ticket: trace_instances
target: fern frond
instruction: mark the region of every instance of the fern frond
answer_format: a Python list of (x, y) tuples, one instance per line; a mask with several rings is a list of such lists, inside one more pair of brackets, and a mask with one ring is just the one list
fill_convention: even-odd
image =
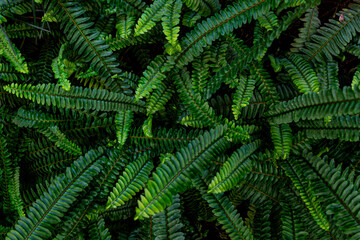
[(16, 70), (22, 73), (27, 73), (29, 72), (27, 64), (21, 54), (19, 50), (16, 46), (11, 43), (3, 27), (0, 24), (0, 55), (2, 55), (13, 65)]
[(318, 77), (320, 84), (320, 88), (339, 88), (340, 84), (339, 85), (338, 74), (339, 68), (337, 62), (333, 60), (330, 60), (325, 63), (321, 65), (317, 66), (318, 73)]
[(147, 70), (142, 74), (144, 75), (140, 80), (139, 84), (136, 90), (135, 97), (136, 99), (140, 99), (144, 97), (147, 97), (153, 90), (157, 88), (166, 77), (166, 75), (162, 72), (165, 72), (170, 66), (165, 62), (165, 58), (161, 56), (158, 56), (153, 60), (147, 68)]
[(253, 152), (258, 148), (260, 144), (259, 140), (251, 143), (243, 146), (232, 154), (230, 158), (225, 162), (220, 170), (213, 179), (209, 185), (209, 193), (219, 193), (227, 191), (235, 187), (252, 168), (252, 160), (250, 157)]
[(355, 72), (352, 80), (351, 87), (354, 89), (359, 87), (360, 85), (360, 68), (358, 67), (356, 68), (358, 68), (356, 72)]
[(259, 90), (264, 99), (264, 100), (269, 101), (273, 103), (277, 102), (279, 99), (278, 92), (277, 92), (273, 82), (269, 74), (261, 65), (262, 64), (253, 64), (253, 67), (250, 69), (251, 73), (250, 77), (255, 80)]
[(57, 126), (51, 126), (46, 129), (44, 129), (38, 130), (42, 133), (48, 138), (52, 141), (55, 142), (56, 146), (73, 155), (80, 155), (83, 153), (82, 152), (79, 146), (78, 146), (74, 143), (68, 140), (64, 133), (63, 134)]
[(278, 21), (277, 17), (273, 11), (270, 11), (265, 14), (259, 17), (258, 20), (261, 26), (265, 28), (269, 31), (274, 30), (274, 28), (278, 26)]
[(104, 90), (92, 89), (77, 87), (73, 87), (67, 92), (58, 85), (50, 84), (45, 85), (45, 84), (33, 86), (29, 84), (22, 85), (14, 84), (4, 86), (5, 90), (16, 95), (17, 97), (24, 98), (34, 101), (41, 105), (56, 106), (60, 108), (70, 107), (76, 109), (94, 110), (94, 109), (102, 111), (122, 111), (127, 110), (140, 111), (144, 111), (144, 103), (140, 101), (136, 103), (133, 98), (118, 93), (114, 93)]
[(144, 157), (141, 157), (137, 160), (129, 164), (125, 169), (122, 175), (119, 179), (109, 196), (106, 204), (106, 208), (115, 208), (122, 205), (127, 201), (131, 199), (138, 192), (144, 187), (149, 178), (148, 177), (153, 167), (152, 161), (148, 161), (148, 156), (145, 155)]
[(231, 33), (233, 30), (238, 28), (252, 19), (257, 19), (257, 17), (269, 11), (273, 7), (275, 7), (280, 1), (266, 0), (257, 1), (253, 0), (248, 0), (241, 2), (236, 2), (233, 4), (215, 14), (215, 16), (210, 17), (197, 25), (195, 29), (193, 30), (181, 41), (183, 50), (176, 56), (175, 61), (178, 67), (186, 65), (196, 57), (200, 55), (204, 48), (223, 35)]
[(91, 181), (100, 171), (102, 167), (101, 164), (102, 160), (98, 158), (101, 156), (101, 150), (92, 150), (80, 158), (69, 167), (66, 172), (57, 177), (54, 181), (38, 200), (34, 203), (32, 205), (27, 213), (26, 217), (23, 217), (16, 223), (15, 228), (8, 233), (6, 239), (12, 239), (16, 240), (31, 239), (48, 238), (52, 235), (52, 231), (55, 224), (59, 223), (65, 212), (69, 209), (76, 199), (79, 194), (83, 192), (85, 187), (88, 186)]
[(49, 5), (48, 9), (54, 10), (59, 18), (65, 20), (61, 22), (61, 26), (64, 28), (64, 32), (69, 41), (70, 45), (74, 43), (74, 48), (79, 55), (83, 57), (86, 62), (90, 62), (90, 66), (102, 77), (106, 79), (110, 78), (112, 75), (119, 74), (121, 71), (117, 68), (118, 64), (112, 52), (107, 50), (108, 46), (104, 44), (106, 41), (98, 39), (100, 32), (92, 27), (94, 23), (89, 21), (89, 17), (85, 17), (86, 10), (82, 5), (76, 2), (64, 2), (61, 0), (56, 0)]
[(320, 86), (319, 81), (314, 70), (312, 68), (309, 62), (307, 61), (299, 55), (292, 54), (289, 58), (281, 60), (284, 66), (284, 67), (289, 74), (292, 80), (299, 89), (299, 91), (303, 93), (314, 92), (318, 92)]
[(155, 173), (153, 173), (153, 180), (149, 180), (147, 186), (145, 189), (145, 194), (141, 196), (141, 200), (138, 202), (139, 206), (136, 210), (136, 214), (135, 219), (151, 216), (164, 210), (166, 206), (170, 206), (173, 200), (172, 195), (183, 192), (187, 187), (187, 183), (196, 172), (206, 168), (206, 162), (214, 158), (215, 153), (227, 149), (228, 143), (224, 136), (226, 128), (224, 126), (220, 126), (205, 133), (197, 138), (188, 145), (172, 156), (170, 160), (165, 162), (157, 168)]
[(152, 92), (147, 102), (147, 115), (151, 115), (154, 114), (159, 111), (164, 109), (165, 105), (170, 99), (174, 93), (174, 91), (171, 85), (170, 84), (166, 84), (163, 82), (156, 86), (158, 87)]
[(133, 121), (133, 112), (130, 110), (126, 111), (121, 111), (116, 114), (115, 118), (116, 130), (116, 134), (118, 142), (121, 146), (124, 145), (127, 139), (130, 128)]
[(349, 87), (345, 87), (342, 89), (335, 88), (322, 90), (316, 93), (309, 93), (305, 95), (302, 95), (291, 100), (275, 104), (274, 104), (266, 114), (271, 122), (277, 124), (297, 122), (301, 119), (306, 120), (322, 119), (327, 116), (328, 117), (346, 115), (351, 115), (359, 113), (360, 89), (352, 89)]
[(239, 82), (239, 84), (236, 90), (236, 92), (233, 98), (234, 100), (233, 99), (234, 104), (232, 106), (232, 111), (236, 120), (237, 120), (239, 116), (241, 113), (241, 108), (242, 108), (246, 107), (249, 103), (249, 101), (253, 94), (253, 91), (255, 87), (255, 82), (253, 79), (242, 76), (241, 75)]
[[(180, 27), (176, 25), (178, 25), (180, 21), (180, 14), (182, 6), (182, 1), (180, 0), (171, 0), (170, 2), (166, 4), (163, 13), (162, 21), (163, 31), (169, 44), (171, 45), (171, 49), (173, 49), (178, 52), (181, 51), (180, 43), (179, 45), (178, 40), (177, 42), (180, 30)], [(172, 52), (167, 51), (169, 55), (175, 54)]]
[(131, 16), (123, 15), (121, 16), (120, 16), (116, 25), (117, 32), (117, 36), (121, 36), (120, 37), (125, 39), (128, 38), (131, 33), (132, 27), (134, 26), (135, 22), (135, 17)]
[(300, 121), (296, 124), (305, 135), (305, 136), (309, 138), (320, 139), (326, 138), (327, 139), (339, 139), (343, 141), (359, 141), (360, 137), (360, 131), (359, 133), (360, 124), (360, 120), (359, 116), (343, 116), (339, 117), (334, 117), (328, 122), (323, 121), (325, 120)]
[(101, 217), (100, 217), (90, 225), (89, 238), (91, 240), (110, 240), (111, 238), (110, 232), (109, 232), (108, 228), (105, 227), (105, 222), (103, 218)]
[(185, 240), (184, 232), (181, 232), (181, 228), (184, 226), (181, 222), (180, 195), (174, 195), (172, 204), (163, 211), (153, 216), (153, 223), (154, 235), (156, 239), (161, 240), (166, 240), (164, 239), (173, 240)]
[(288, 177), (290, 178), (294, 185), (298, 189), (301, 198), (307, 207), (311, 214), (314, 219), (319, 226), (326, 231), (330, 230), (329, 229), (329, 223), (321, 206), (319, 199), (316, 197), (315, 192), (311, 183), (307, 177), (302, 174), (301, 170), (301, 166), (294, 161), (288, 161), (282, 165)]
[(198, 177), (194, 180), (195, 184), (200, 191), (204, 199), (207, 201), (217, 219), (218, 223), (222, 225), (222, 227), (226, 232), (229, 235), (230, 239), (239, 240), (252, 240), (253, 236), (250, 230), (244, 223), (240, 215), (237, 211), (233, 204), (229, 201), (228, 197), (223, 194), (224, 193), (218, 194), (206, 193), (205, 183)]
[(272, 139), (274, 144), (276, 154), (283, 159), (284, 159), (288, 158), (290, 153), (292, 142), (292, 136), (291, 131), (292, 133), (290, 126), (287, 124), (282, 124), (280, 125), (271, 125), (271, 131), (270, 129)]
[(138, 20), (134, 31), (134, 36), (137, 36), (145, 33), (155, 26), (155, 22), (160, 21), (162, 15), (163, 15), (165, 8), (165, 6), (174, 0), (156, 0), (148, 7), (147, 7)]
[(353, 3), (349, 4), (348, 9), (345, 9), (336, 14), (344, 16), (344, 21), (340, 22), (339, 20), (332, 19), (317, 31), (317, 33), (311, 37), (312, 41), (307, 44), (302, 50), (307, 56), (308, 60), (315, 60), (320, 62), (326, 59), (332, 59), (333, 56), (339, 56), (340, 52), (344, 50), (347, 45), (351, 40), (360, 30), (359, 24), (360, 22), (360, 1), (356, 0)]
[(318, 17), (319, 13), (317, 7), (315, 7), (307, 10), (305, 16), (301, 19), (304, 23), (304, 27), (300, 28), (300, 32), (298, 38), (296, 38), (292, 44), (293, 48), (290, 49), (291, 52), (295, 52), (296, 53), (300, 51), (300, 49), (304, 48), (306, 43), (310, 41), (311, 37), (315, 34), (321, 23)]

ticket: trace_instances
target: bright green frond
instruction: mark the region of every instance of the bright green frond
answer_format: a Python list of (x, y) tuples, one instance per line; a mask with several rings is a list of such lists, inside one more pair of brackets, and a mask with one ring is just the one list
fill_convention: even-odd
[(148, 177), (153, 167), (152, 161), (148, 161), (148, 156), (144, 156), (129, 164), (125, 169), (122, 175), (119, 179), (109, 196), (107, 201), (106, 208), (115, 208), (122, 205), (127, 201), (131, 199), (138, 192), (144, 187), (149, 178)]
[(259, 140), (254, 142), (243, 146), (232, 154), (230, 158), (225, 162), (220, 170), (211, 182), (209, 186), (209, 193), (219, 193), (224, 192), (230, 190), (236, 186), (252, 168), (252, 160), (250, 157), (253, 152), (256, 151), (260, 144)]
[(165, 7), (166, 5), (171, 3), (174, 0), (156, 0), (148, 7), (147, 7), (138, 20), (136, 25), (134, 35), (137, 36), (143, 34), (147, 32), (154, 27), (156, 22), (160, 20), (164, 13)]
[(270, 130), (275, 149), (275, 153), (277, 154), (277, 157), (282, 157), (280, 158), (284, 159), (288, 158), (290, 153), (292, 142), (292, 132), (290, 126), (287, 124), (282, 124), (278, 125), (272, 124)]
[(216, 152), (225, 150), (229, 144), (224, 135), (226, 127), (222, 126), (219, 126), (205, 133), (189, 143), (189, 145), (183, 148), (172, 156), (170, 160), (165, 162), (159, 166), (153, 174), (152, 180), (149, 180), (146, 188), (145, 189), (145, 194), (141, 196), (136, 213), (135, 219), (149, 217), (164, 210), (166, 206), (170, 206), (173, 200), (172, 196), (183, 191), (187, 188), (187, 184), (196, 173), (207, 168), (207, 164), (215, 157)]
[(22, 73), (27, 73), (29, 72), (27, 64), (21, 54), (18, 48), (12, 43), (6, 34), (6, 33), (4, 29), (0, 24), (0, 55), (2, 55), (13, 65), (16, 70)]
[(240, 114), (241, 114), (241, 108), (242, 108), (248, 105), (251, 97), (252, 97), (254, 88), (255, 88), (255, 81), (252, 79), (248, 77), (241, 76), (239, 82), (239, 83), (234, 96), (234, 103), (232, 106), (232, 111), (236, 120), (238, 119)]
[(128, 111), (121, 111), (116, 114), (115, 118), (116, 130), (116, 134), (118, 142), (121, 146), (124, 145), (128, 137), (128, 134), (130, 130), (132, 122), (133, 122), (133, 112), (130, 110), (126, 110)]
[[(176, 25), (178, 25), (180, 21), (180, 14), (182, 6), (182, 1), (180, 0), (171, 0), (170, 2), (166, 4), (163, 14), (162, 21), (163, 31), (169, 43), (173, 48), (177, 48), (178, 42), (177, 42), (180, 30), (180, 27)], [(182, 49), (180, 48), (177, 50), (179, 51)]]
[(50, 105), (62, 108), (68, 107), (81, 110), (82, 109), (89, 110), (112, 111), (122, 111), (127, 110), (140, 111), (144, 111), (143, 102), (139, 101), (136, 104), (134, 99), (123, 94), (115, 93), (104, 90), (84, 88), (80, 87), (73, 87), (68, 91), (65, 90), (58, 85), (50, 84), (44, 84), (33, 86), (29, 84), (19, 85), (15, 84), (4, 86), (5, 90), (19, 97), (28, 99), (38, 103), (38, 104), (50, 106)]
[(308, 61), (299, 55), (292, 54), (289, 58), (281, 60), (284, 66), (284, 67), (289, 74), (292, 80), (299, 89), (299, 91), (303, 93), (314, 92), (318, 92), (319, 90), (319, 81), (314, 70), (312, 68)]

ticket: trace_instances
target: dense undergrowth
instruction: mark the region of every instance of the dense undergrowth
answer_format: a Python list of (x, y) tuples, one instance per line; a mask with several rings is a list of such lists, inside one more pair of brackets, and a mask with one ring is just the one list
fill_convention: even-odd
[(360, 153), (359, 149), (360, 123), (360, 72), (358, 68), (360, 52), (360, 1), (303, 0), (86, 0), (0, 0), (0, 239), (14, 240), (31, 239), (195, 239), (339, 239), (360, 240)]

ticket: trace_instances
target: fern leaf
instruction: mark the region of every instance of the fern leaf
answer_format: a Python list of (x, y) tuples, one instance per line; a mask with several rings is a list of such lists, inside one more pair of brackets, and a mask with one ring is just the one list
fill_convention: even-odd
[(305, 120), (323, 119), (325, 117), (339, 116), (346, 115), (351, 115), (359, 113), (360, 95), (360, 89), (352, 89), (349, 87), (345, 87), (342, 89), (335, 88), (322, 90), (316, 93), (309, 93), (285, 102), (274, 104), (266, 114), (266, 115), (270, 117), (270, 122), (278, 124), (294, 122), (298, 122), (300, 119)]
[(153, 137), (152, 130), (152, 125), (153, 115), (150, 115), (144, 122), (142, 128), (143, 131), (146, 137), (151, 137), (149, 138)]
[(175, 61), (178, 67), (184, 66), (190, 62), (202, 52), (204, 47), (208, 46), (222, 35), (231, 33), (233, 30), (238, 28), (252, 19), (257, 19), (257, 17), (271, 10), (271, 8), (276, 6), (281, 1), (265, 0), (257, 1), (251, 0), (247, 0), (242, 2), (236, 2), (215, 14), (215, 16), (210, 17), (197, 25), (195, 29), (190, 32), (182, 41), (183, 50), (176, 56)]
[(71, 86), (70, 83), (71, 82), (67, 79), (67, 75), (65, 71), (65, 66), (61, 61), (59, 58), (55, 58), (52, 63), (52, 65), (51, 65), (56, 79), (60, 79), (58, 81), (58, 83), (64, 90), (69, 91)]
[(79, 146), (78, 146), (74, 143), (68, 140), (64, 133), (61, 132), (57, 126), (52, 126), (45, 129), (41, 129), (40, 132), (44, 134), (44, 135), (52, 141), (60, 148), (73, 155), (80, 155), (83, 153), (82, 152)]
[(271, 135), (273, 142), (275, 146), (275, 151), (278, 156), (284, 159), (285, 159), (289, 156), (291, 148), (292, 142), (292, 136), (291, 131), (292, 133), (290, 126), (287, 124), (282, 124), (280, 125), (271, 125)]
[[(326, 204), (326, 214), (331, 216), (334, 220), (339, 229), (343, 231), (347, 235), (349, 239), (354, 240), (359, 237), (360, 222), (359, 215), (360, 211), (359, 196), (357, 193), (357, 185), (359, 178), (353, 179), (355, 178), (348, 177), (349, 169), (343, 170), (341, 165), (336, 165), (333, 159), (328, 163), (325, 158), (321, 159), (321, 158), (312, 154), (304, 151), (303, 155), (308, 168), (315, 174), (317, 178), (313, 180), (313, 189), (325, 200), (323, 200)], [(346, 222), (346, 225), (341, 223)]]
[(250, 230), (244, 223), (241, 217), (234, 206), (229, 200), (223, 193), (219, 194), (206, 193), (205, 184), (202, 179), (198, 177), (194, 180), (194, 185), (199, 189), (204, 199), (208, 202), (209, 206), (213, 209), (212, 211), (217, 218), (218, 223), (222, 225), (222, 227), (226, 232), (232, 240), (252, 240), (253, 236)]
[(117, 68), (118, 64), (111, 51), (105, 51), (108, 47), (103, 40), (98, 39), (100, 32), (93, 28), (89, 28), (95, 24), (89, 21), (89, 17), (85, 17), (86, 10), (82, 5), (76, 2), (67, 2), (65, 3), (61, 0), (56, 0), (51, 3), (48, 8), (55, 11), (59, 19), (63, 19), (62, 24), (65, 34), (68, 39), (70, 44), (74, 44), (74, 48), (79, 55), (83, 57), (86, 62), (90, 62), (90, 67), (106, 80), (113, 75), (121, 73), (121, 71)]
[(27, 73), (29, 72), (27, 64), (22, 56), (20, 52), (10, 41), (5, 31), (1, 25), (0, 26), (0, 55), (2, 55), (13, 65), (16, 70), (22, 73)]
[(119, 179), (109, 196), (107, 201), (106, 208), (114, 208), (123, 205), (127, 201), (131, 199), (138, 192), (144, 187), (149, 178), (148, 177), (153, 167), (152, 162), (148, 161), (148, 156), (144, 156), (129, 164), (125, 169), (122, 175)]
[(147, 69), (144, 73), (136, 90), (135, 97), (136, 99), (140, 99), (149, 95), (153, 90), (157, 88), (165, 78), (166, 77), (164, 73), (169, 67), (162, 56), (158, 56), (153, 60), (147, 68)]
[(147, 115), (151, 115), (165, 108), (165, 105), (170, 99), (174, 93), (174, 91), (170, 84), (165, 84), (163, 81), (152, 93), (147, 102)]
[(25, 84), (25, 85), (12, 84), (3, 87), (5, 90), (16, 95), (17, 97), (24, 98), (34, 101), (42, 105), (52, 105), (61, 108), (86, 109), (84, 110), (94, 109), (102, 111), (118, 111), (123, 110), (144, 111), (144, 103), (140, 101), (136, 103), (133, 98), (118, 93), (114, 93), (104, 90), (92, 89), (77, 87), (71, 87), (70, 91), (66, 91), (58, 85), (50, 84), (45, 85), (45, 84), (33, 86)]
[(25, 217), (20, 218), (13, 229), (7, 234), (6, 239), (16, 240), (31, 239), (46, 239), (50, 237), (55, 224), (59, 223), (64, 214), (71, 206), (79, 195), (83, 192), (85, 187), (88, 186), (91, 181), (100, 171), (102, 167), (101, 164), (102, 160), (100, 158), (102, 150), (92, 150), (77, 160), (68, 168), (65, 173), (55, 178), (54, 182), (49, 187), (43, 194), (30, 208)]
[(318, 78), (320, 83), (320, 87), (323, 88), (339, 88), (340, 84), (339, 85), (338, 75), (339, 67), (338, 69), (338, 64), (336, 61), (330, 60), (329, 61), (322, 65), (316, 67), (318, 68), (316, 68), (318, 71)]
[(320, 84), (315, 72), (312, 68), (308, 61), (304, 59), (299, 55), (292, 54), (288, 59), (283, 59), (282, 62), (284, 66), (284, 67), (289, 74), (292, 80), (299, 89), (299, 91), (303, 93), (314, 92), (318, 92)]
[(284, 169), (286, 173), (290, 178), (294, 185), (298, 190), (303, 201), (306, 205), (315, 221), (320, 227), (326, 231), (330, 230), (329, 229), (329, 223), (326, 216), (322, 209), (319, 199), (317, 199), (311, 183), (305, 176), (301, 173), (300, 166), (294, 162), (288, 162), (283, 165)]
[(356, 71), (353, 77), (352, 81), (351, 86), (353, 89), (358, 88), (359, 88), (360, 84), (360, 70), (359, 66), (358, 66)]
[(269, 31), (274, 30), (274, 28), (278, 26), (278, 21), (277, 17), (273, 11), (270, 11), (265, 14), (259, 17), (258, 20), (261, 26), (265, 28)]
[(163, 211), (153, 216), (153, 222), (154, 236), (159, 240), (185, 240), (184, 234), (180, 231), (183, 226), (180, 220), (181, 218), (180, 199), (179, 195), (174, 195), (172, 204)]
[(271, 101), (269, 102), (274, 103), (278, 101), (279, 99), (278, 93), (270, 76), (266, 70), (262, 68), (263, 67), (259, 64), (253, 64), (253, 68), (250, 69), (250, 73), (251, 73), (250, 77), (256, 81), (257, 86), (259, 86), (259, 89), (261, 94), (266, 101)]
[(117, 33), (117, 35), (124, 39), (128, 38), (131, 33), (132, 27), (134, 26), (135, 22), (135, 17), (132, 16), (122, 15), (119, 19), (116, 25)]
[[(179, 35), (180, 29), (178, 25), (180, 21), (180, 14), (182, 6), (182, 1), (180, 0), (171, 0), (170, 2), (166, 4), (164, 10), (162, 20), (163, 31), (169, 44), (173, 47), (172, 48), (178, 49), (178, 51), (181, 51), (181, 47), (177, 41)], [(179, 45), (179, 47), (176, 46)]]
[(311, 37), (312, 42), (309, 42), (302, 50), (307, 56), (308, 60), (315, 60), (320, 62), (326, 59), (332, 59), (332, 56), (339, 56), (340, 52), (344, 50), (347, 45), (351, 40), (360, 30), (359, 24), (360, 20), (360, 1), (356, 0), (348, 6), (348, 8), (341, 11), (336, 15), (340, 16), (340, 15), (344, 16), (344, 21), (340, 22), (340, 21), (334, 19), (330, 19), (326, 26), (322, 27), (318, 30), (316, 34)]
[(253, 91), (255, 87), (255, 82), (253, 79), (244, 77), (245, 76), (241, 76), (238, 87), (237, 86), (236, 92), (233, 98), (234, 103), (232, 106), (232, 111), (236, 121), (241, 113), (241, 109), (249, 104), (249, 101), (253, 94)]
[(128, 111), (121, 111), (116, 114), (115, 118), (116, 130), (116, 134), (118, 142), (121, 146), (124, 145), (127, 139), (130, 128), (133, 121), (133, 112), (130, 110), (126, 110)]
[(306, 240), (309, 234), (306, 230), (306, 226), (303, 220), (304, 212), (303, 206), (297, 204), (293, 204), (296, 199), (291, 199), (292, 201), (288, 201), (283, 204), (282, 205), (281, 218), (282, 226), (282, 235), (283, 239), (304, 240)]
[(165, 7), (171, 0), (155, 0), (149, 7), (145, 9), (145, 10), (141, 16), (138, 20), (136, 25), (135, 28), (134, 36), (137, 36), (143, 34), (147, 32), (152, 28), (154, 27), (156, 22), (161, 20), (161, 16), (162, 16), (165, 9)]
[(224, 136), (225, 128), (226, 127), (220, 126), (207, 132), (190, 142), (188, 146), (183, 148), (174, 155), (167, 161), (158, 167), (153, 175), (153, 180), (149, 180), (147, 186), (145, 189), (145, 194), (141, 196), (141, 199), (138, 203), (135, 219), (146, 217), (149, 217), (164, 210), (166, 206), (170, 206), (173, 200), (172, 196), (185, 190), (190, 179), (196, 172), (206, 168), (206, 162), (214, 158), (214, 154), (227, 148), (228, 144)]
[(105, 226), (105, 222), (103, 218), (101, 217), (100, 217), (90, 225), (89, 238), (91, 240), (111, 240), (111, 237), (110, 232)]
[(249, 156), (259, 147), (261, 141), (257, 141), (243, 146), (232, 154), (230, 158), (225, 162), (220, 170), (211, 182), (209, 186), (209, 193), (219, 193), (227, 191), (235, 187), (252, 168), (252, 161)]
[(360, 120), (359, 116), (343, 116), (339, 117), (332, 117), (329, 123), (323, 120), (303, 121), (296, 123), (300, 130), (300, 131), (304, 133), (306, 137), (316, 139), (339, 139), (343, 141), (359, 141), (360, 137), (360, 133), (358, 130), (360, 127)]
[(293, 48), (290, 49), (291, 52), (299, 52), (300, 50), (301, 49), (305, 47), (306, 42), (309, 42), (312, 36), (315, 34), (321, 23), (318, 17), (319, 13), (317, 7), (314, 7), (307, 10), (305, 16), (301, 19), (304, 23), (304, 27), (300, 28), (300, 32), (298, 38), (296, 38), (292, 44)]
[[(0, 137), (0, 159), (1, 167), (0, 169), (2, 174), (0, 175), (2, 203), (2, 207), (4, 212), (10, 211), (16, 209), (12, 204), (11, 198), (12, 198), (11, 194), (9, 193), (14, 191), (12, 183), (13, 179), (14, 169), (14, 164), (11, 160), (11, 154), (8, 149), (7, 146), (7, 141), (1, 134)], [(0, 131), (2, 127), (2, 123), (0, 126)]]

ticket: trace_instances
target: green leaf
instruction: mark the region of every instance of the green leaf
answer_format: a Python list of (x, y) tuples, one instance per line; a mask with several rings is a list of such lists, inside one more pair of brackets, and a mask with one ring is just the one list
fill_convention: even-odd
[(243, 146), (232, 154), (230, 158), (225, 162), (219, 172), (216, 173), (216, 175), (211, 182), (209, 186), (209, 193), (221, 193), (230, 190), (235, 187), (241, 182), (246, 174), (251, 170), (252, 166), (252, 160), (250, 157), (252, 153), (257, 150), (260, 144), (259, 140), (254, 142)]
[(116, 114), (115, 118), (116, 130), (116, 134), (118, 142), (122, 147), (125, 143), (128, 137), (128, 134), (130, 130), (133, 120), (133, 112), (130, 110), (126, 110), (128, 111), (121, 111)]
[(288, 158), (290, 153), (292, 142), (292, 136), (291, 131), (292, 133), (290, 126), (287, 124), (282, 124), (280, 125), (271, 125), (271, 131), (270, 129), (272, 139), (274, 144), (276, 154), (283, 159), (284, 159)]
[(119, 179), (109, 196), (107, 201), (106, 208), (115, 208), (122, 205), (127, 201), (131, 199), (138, 192), (144, 187), (149, 178), (148, 176), (153, 168), (153, 165), (151, 161), (148, 161), (148, 156), (145, 155), (144, 157), (141, 157), (135, 161), (127, 165), (122, 175)]
[(102, 151), (101, 149), (97, 150), (92, 150), (74, 162), (71, 166), (67, 168), (66, 173), (64, 173), (55, 178), (53, 182), (37, 201), (33, 203), (26, 215), (18, 220), (13, 230), (8, 233), (6, 237), (7, 240), (40, 239), (46, 239), (51, 236), (55, 225), (60, 222), (62, 218), (72, 205), (78, 196), (83, 192), (85, 188), (100, 171), (102, 167), (101, 164), (102, 160), (100, 158)]
[(170, 206), (173, 200), (173, 195), (183, 192), (186, 188), (192, 176), (206, 168), (206, 164), (214, 158), (216, 153), (224, 150), (227, 148), (228, 144), (224, 136), (224, 134), (226, 127), (222, 126), (219, 126), (209, 131), (206, 131), (205, 133), (189, 143), (189, 145), (183, 148), (172, 156), (170, 160), (165, 162), (159, 166), (153, 174), (152, 180), (149, 179), (145, 192), (141, 197), (136, 210), (136, 214), (135, 219), (141, 219), (145, 217), (149, 217), (164, 210), (166, 206)]

